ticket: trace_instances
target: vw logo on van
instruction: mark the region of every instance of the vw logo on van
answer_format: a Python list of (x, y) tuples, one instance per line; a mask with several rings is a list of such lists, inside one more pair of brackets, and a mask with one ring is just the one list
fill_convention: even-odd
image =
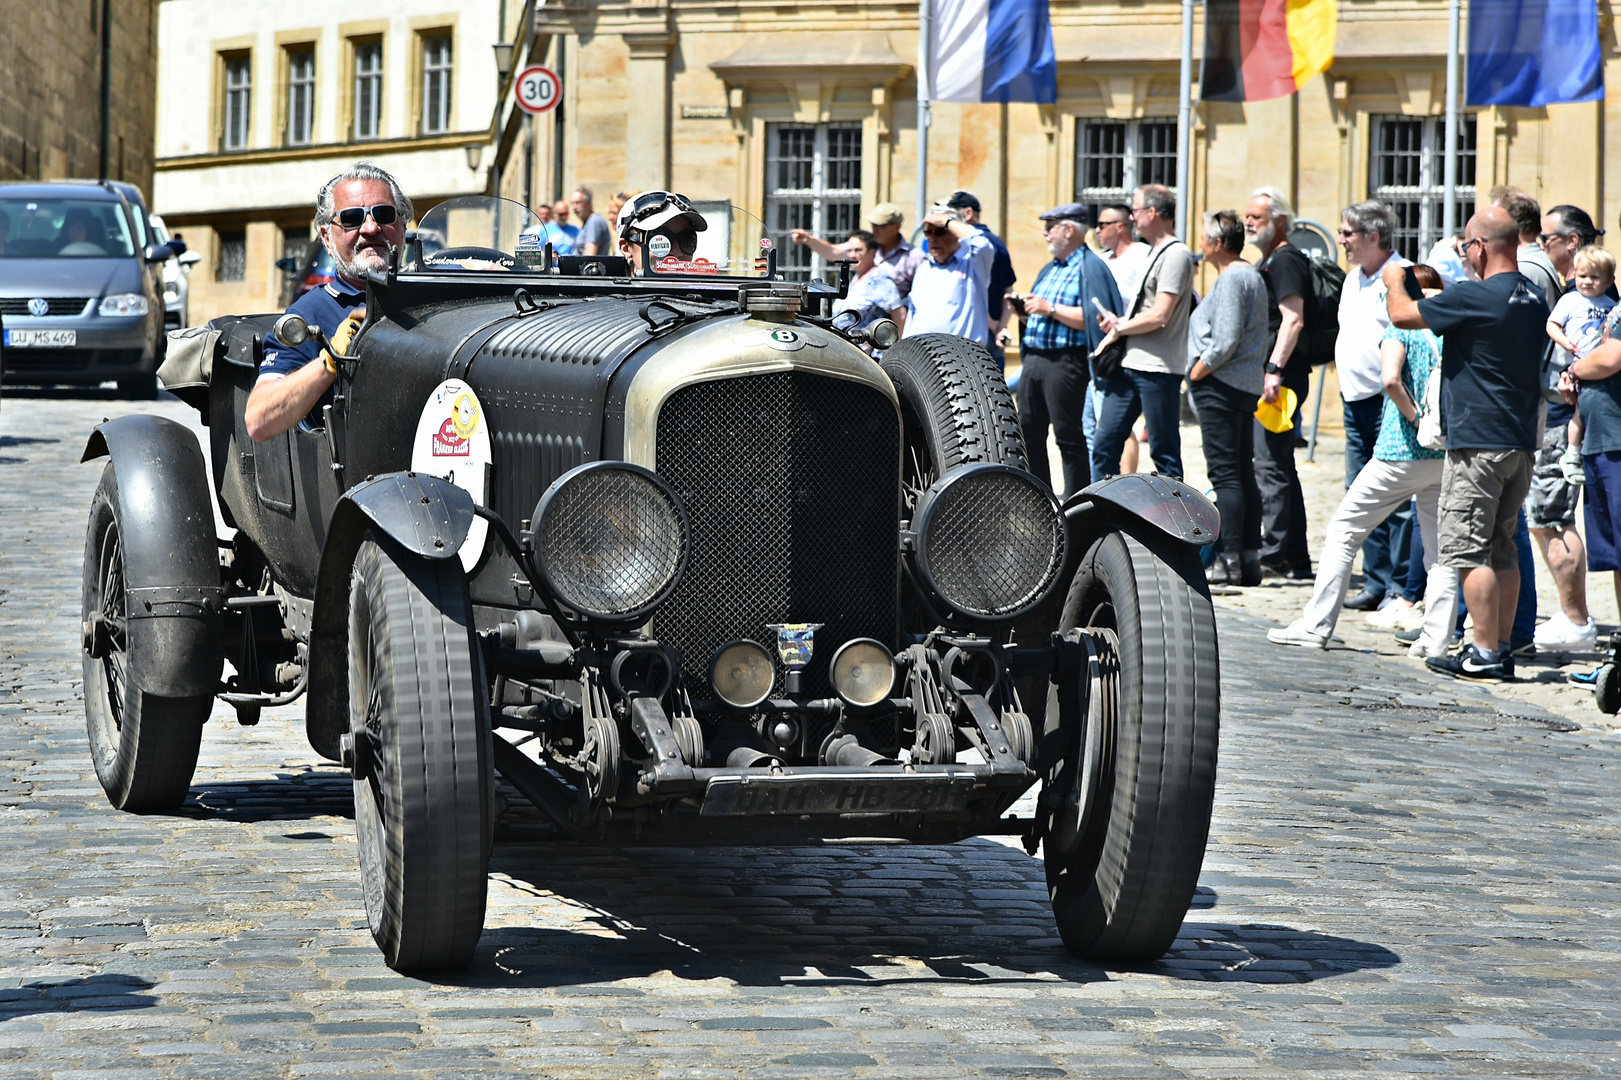
[(46, 316), (49, 312), (49, 305), (48, 301), (42, 298), (34, 298), (28, 301), (28, 309), (31, 315), (36, 316)]

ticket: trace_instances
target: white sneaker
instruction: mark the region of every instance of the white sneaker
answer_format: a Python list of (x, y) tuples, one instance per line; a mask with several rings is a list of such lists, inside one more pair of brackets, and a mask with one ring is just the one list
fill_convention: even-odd
[(1410, 645), (1408, 651), (1409, 657), (1416, 659), (1437, 658), (1446, 656), (1449, 650), (1445, 645), (1437, 649), (1431, 648), (1422, 637)]
[(1573, 651), (1592, 651), (1597, 646), (1597, 634), (1595, 622), (1591, 617), (1581, 626), (1575, 625), (1561, 609), (1536, 629), (1533, 641), (1540, 647)]
[[(1365, 621), (1368, 626), (1383, 629), (1408, 629), (1422, 624), (1423, 612), (1422, 602), (1412, 604), (1398, 598), (1366, 616)], [(1415, 615), (1417, 622), (1409, 622)]]
[(1328, 641), (1326, 636), (1307, 630), (1297, 622), (1286, 627), (1269, 629), (1267, 633), (1268, 639), (1275, 644), (1325, 649)]

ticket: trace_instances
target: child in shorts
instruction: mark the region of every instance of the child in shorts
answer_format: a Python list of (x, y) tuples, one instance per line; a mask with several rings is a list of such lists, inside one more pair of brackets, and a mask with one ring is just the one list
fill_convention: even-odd
[[(1606, 295), (1615, 278), (1616, 258), (1604, 249), (1590, 245), (1577, 250), (1574, 257), (1575, 288), (1564, 295), (1554, 306), (1546, 328), (1551, 340), (1566, 352), (1565, 368), (1590, 353), (1605, 338), (1605, 324), (1617, 302)], [(1571, 484), (1581, 484), (1585, 481), (1580, 452), (1584, 430), (1582, 415), (1579, 411), (1569, 422), (1567, 448), (1560, 463), (1567, 479)]]

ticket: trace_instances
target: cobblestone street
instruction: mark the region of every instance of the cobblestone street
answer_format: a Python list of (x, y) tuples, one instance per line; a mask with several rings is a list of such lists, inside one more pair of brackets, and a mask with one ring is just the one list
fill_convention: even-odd
[[(1430, 676), (1403, 657), (1353, 648), (1277, 650), (1263, 637), (1269, 622), (1238, 604), (1221, 605), (1224, 726), (1216, 812), (1200, 890), (1173, 951), (1159, 964), (1124, 971), (1074, 961), (1056, 939), (1040, 864), (1011, 841), (980, 839), (946, 847), (831, 845), (800, 849), (596, 850), (537, 843), (519, 822), (502, 828), (491, 864), (490, 914), (474, 968), (447, 982), (409, 980), (385, 968), (365, 926), (346, 772), (317, 758), (304, 739), (302, 702), (242, 729), (227, 706), (213, 712), (188, 806), (170, 815), (132, 816), (110, 809), (94, 777), (85, 737), (78, 641), (80, 567), (86, 512), (104, 463), (78, 464), (89, 428), (102, 417), (141, 408), (192, 423), (196, 414), (172, 400), (137, 405), (87, 393), (58, 400), (8, 390), (0, 418), (0, 1071), (7, 1080), (217, 1076), (650, 1077), (1170, 1077), (1375, 1074), (1558, 1077), (1621, 1074), (1621, 733), (1598, 725), (1590, 702), (1566, 709)], [(1340, 466), (1320, 453), (1314, 477), (1340, 491)]]

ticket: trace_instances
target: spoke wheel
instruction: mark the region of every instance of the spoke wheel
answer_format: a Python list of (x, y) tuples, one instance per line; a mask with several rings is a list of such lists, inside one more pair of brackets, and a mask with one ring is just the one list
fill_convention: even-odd
[(369, 927), (389, 966), (403, 972), (463, 968), (470, 962), (483, 927), (493, 785), (488, 708), (465, 578), (457, 560), (431, 561), (416, 558), (369, 534), (358, 552), (351, 578), (349, 626), (350, 734), (354, 744), (355, 817), (364, 897)]
[(1057, 925), (1068, 949), (1084, 958), (1141, 963), (1159, 958), (1173, 943), (1196, 887), (1209, 829), (1215, 782), (1219, 713), (1219, 676), (1213, 608), (1196, 553), (1145, 528), (1140, 535), (1114, 530), (1100, 538), (1082, 560), (1065, 603), (1060, 629), (1094, 628), (1100, 645), (1101, 675), (1092, 689), (1112, 700), (1094, 700), (1075, 764), (1057, 773), (1074, 789), (1057, 792), (1056, 802), (1073, 806), (1068, 826), (1045, 839), (1045, 870)]
[(81, 605), (84, 688), (87, 730), (94, 769), (112, 806), (122, 810), (147, 811), (171, 808), (185, 802), (195, 769), (203, 727), (213, 703), (210, 697), (166, 698), (143, 692), (132, 677), (140, 658), (132, 656), (127, 605), (127, 580), (118, 505), (118, 482), (110, 463), (94, 496), (86, 536)]

